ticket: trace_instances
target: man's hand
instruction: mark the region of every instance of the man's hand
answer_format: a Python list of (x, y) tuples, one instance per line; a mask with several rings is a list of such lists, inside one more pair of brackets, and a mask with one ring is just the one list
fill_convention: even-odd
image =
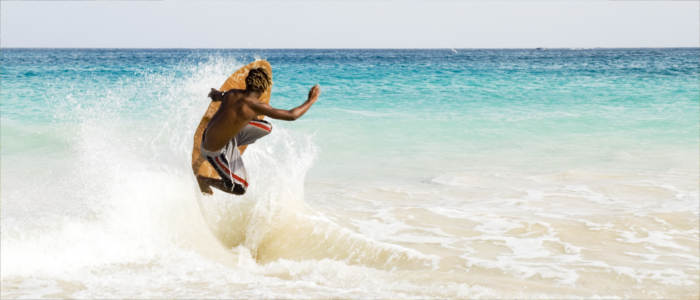
[(218, 90), (211, 88), (211, 90), (209, 94), (208, 95), (212, 100), (213, 101), (222, 101), (223, 97), (223, 93)]
[(308, 96), (308, 100), (312, 101), (316, 101), (316, 100), (320, 94), (321, 90), (320, 91), (320, 86), (317, 84), (310, 89)]

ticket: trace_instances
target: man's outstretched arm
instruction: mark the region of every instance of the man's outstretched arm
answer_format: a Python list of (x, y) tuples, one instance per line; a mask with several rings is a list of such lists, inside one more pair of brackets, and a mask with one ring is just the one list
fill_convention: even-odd
[(260, 102), (251, 102), (250, 105), (253, 110), (258, 114), (267, 116), (271, 118), (276, 119), (292, 121), (297, 119), (306, 113), (311, 106), (315, 103), (317, 99), (320, 94), (320, 85), (314, 85), (309, 92), (308, 98), (304, 103), (299, 106), (292, 109), (288, 110), (279, 109), (272, 107), (268, 104)]

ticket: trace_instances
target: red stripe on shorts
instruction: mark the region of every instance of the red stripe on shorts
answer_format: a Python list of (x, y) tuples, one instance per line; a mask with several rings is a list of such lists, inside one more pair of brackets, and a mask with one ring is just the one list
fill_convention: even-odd
[(265, 130), (269, 132), (271, 131), (271, 127), (266, 126), (260, 123), (257, 123), (253, 121), (252, 120), (249, 124), (260, 128)]
[(235, 179), (244, 184), (245, 187), (248, 187), (248, 182), (243, 179), (239, 177), (229, 170), (226, 165), (221, 162), (218, 156), (214, 158), (219, 165), (219, 166), (229, 174)]

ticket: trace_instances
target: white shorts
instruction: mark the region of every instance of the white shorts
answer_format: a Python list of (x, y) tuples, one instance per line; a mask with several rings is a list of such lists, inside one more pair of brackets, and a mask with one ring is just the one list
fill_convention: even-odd
[[(246, 192), (248, 185), (248, 177), (239, 151), (238, 146), (248, 145), (265, 136), (271, 132), (272, 128), (271, 124), (264, 120), (252, 120), (231, 140), (222, 148), (216, 151), (209, 151), (201, 147), (200, 150), (202, 156), (212, 165), (224, 182), (226, 188), (235, 194), (240, 195)], [(205, 131), (202, 137), (202, 146), (204, 143)]]

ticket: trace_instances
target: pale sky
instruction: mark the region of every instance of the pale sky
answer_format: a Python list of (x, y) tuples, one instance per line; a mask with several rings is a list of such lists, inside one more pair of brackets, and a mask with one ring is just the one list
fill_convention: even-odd
[(249, 1), (187, 1), (175, 0), (153, 1), (134, 0), (130, 1), (0, 1), (0, 47), (88, 47), (143, 48), (517, 48), (552, 47), (700, 47), (700, 1), (482, 1), (434, 0), (379, 1), (315, 0), (289, 1), (271, 0)]

